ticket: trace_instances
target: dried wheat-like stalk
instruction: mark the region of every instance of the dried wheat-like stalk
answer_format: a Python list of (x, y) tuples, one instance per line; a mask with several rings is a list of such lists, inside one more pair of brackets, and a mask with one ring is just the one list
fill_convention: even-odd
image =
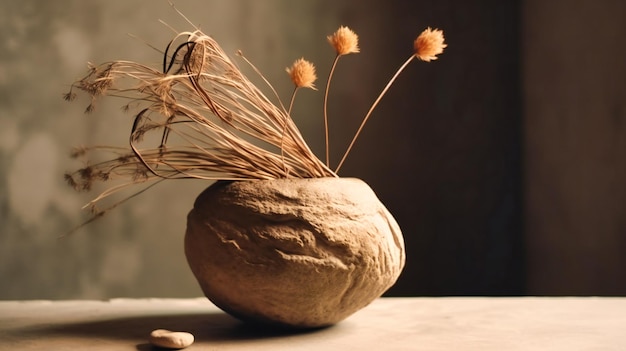
[(90, 67), (87, 76), (73, 84), (65, 99), (72, 100), (75, 96), (74, 88), (92, 96), (86, 112), (92, 112), (98, 99), (104, 96), (122, 97), (128, 100), (124, 108), (137, 110), (129, 136), (129, 148), (96, 146), (75, 150), (73, 156), (78, 157), (98, 151), (109, 153), (108, 159), (95, 163), (65, 175), (67, 182), (78, 190), (90, 190), (94, 182), (122, 179), (122, 183), (109, 188), (87, 204), (97, 217), (107, 211), (97, 209), (96, 204), (110, 195), (139, 183), (148, 184), (145, 188), (134, 193), (131, 198), (163, 180), (189, 178), (212, 180), (240, 180), (257, 179), (335, 177), (373, 111), (397, 77), (412, 60), (432, 61), (446, 48), (442, 31), (429, 28), (422, 32), (414, 42), (414, 52), (394, 75), (372, 105), (335, 170), (329, 168), (327, 101), (332, 74), (339, 58), (347, 54), (359, 52), (358, 37), (350, 28), (342, 27), (327, 39), (337, 54), (330, 72), (324, 97), (324, 118), (326, 145), (326, 161), (322, 162), (310, 150), (290, 115), (296, 93), (299, 88), (315, 88), (316, 73), (314, 65), (303, 59), (296, 60), (287, 70), (295, 86), (287, 111), (273, 88), (261, 73), (239, 52), (242, 57), (269, 87), (278, 100), (280, 108), (269, 100), (240, 70), (225, 53), (215, 40), (198, 30), (180, 33), (168, 44), (163, 55), (163, 68), (159, 70), (132, 61), (116, 61)]
[[(91, 165), (66, 175), (66, 180), (78, 190), (89, 190), (94, 181), (104, 181), (117, 177), (128, 179), (133, 183), (162, 179), (191, 178), (215, 180), (269, 179), (287, 177), (335, 177), (335, 173), (315, 156), (305, 142), (300, 132), (285, 109), (274, 104), (247, 78), (225, 53), (215, 40), (199, 31), (180, 33), (168, 46), (165, 52), (162, 71), (135, 62), (116, 61), (90, 67), (89, 75), (75, 83), (65, 99), (74, 99), (74, 89), (81, 89), (93, 98), (86, 111), (92, 111), (98, 98), (108, 95), (126, 98), (130, 101), (124, 107), (137, 109), (129, 139), (130, 148), (126, 150), (108, 147), (94, 147), (82, 150), (76, 155), (97, 150), (114, 152), (115, 156), (107, 161)], [(96, 201), (115, 191), (106, 191)]]

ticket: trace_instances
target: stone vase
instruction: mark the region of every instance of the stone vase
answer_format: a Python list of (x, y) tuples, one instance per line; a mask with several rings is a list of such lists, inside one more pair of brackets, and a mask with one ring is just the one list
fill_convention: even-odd
[(185, 240), (185, 253), (190, 267), (206, 296), (217, 306), (226, 312), (242, 320), (280, 326), (303, 328), (323, 327), (339, 322), (378, 298), (395, 283), (405, 263), (405, 254), (403, 238), (398, 224), (366, 183), (356, 178), (290, 178), (286, 179), (238, 181), (232, 182), (220, 181), (210, 186), (198, 196), (188, 218)]

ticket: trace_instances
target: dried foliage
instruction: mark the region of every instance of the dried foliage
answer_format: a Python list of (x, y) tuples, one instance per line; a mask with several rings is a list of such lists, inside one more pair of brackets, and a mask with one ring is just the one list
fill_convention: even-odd
[(317, 78), (315, 68), (313, 64), (302, 57), (294, 62), (292, 66), (288, 67), (286, 70), (295, 86), (298, 88), (308, 88), (316, 90), (314, 83)]
[[(116, 192), (139, 183), (152, 185), (163, 180), (187, 178), (219, 180), (270, 179), (290, 177), (335, 177), (369, 115), (395, 78), (410, 60), (403, 65), (373, 105), (335, 172), (330, 168), (328, 157), (323, 163), (310, 150), (290, 115), (296, 91), (301, 87), (315, 89), (314, 82), (316, 77), (314, 64), (302, 59), (296, 60), (287, 71), (295, 87), (288, 110), (284, 107), (275, 91), (259, 71), (238, 51), (239, 56), (265, 81), (278, 102), (274, 103), (245, 76), (214, 39), (198, 30), (179, 34), (169, 43), (163, 54), (163, 66), (159, 69), (129, 61), (117, 61), (96, 65), (90, 64), (88, 74), (82, 79), (74, 83), (64, 98), (69, 101), (73, 100), (78, 89), (92, 98), (85, 113), (93, 111), (99, 99), (105, 96), (121, 97), (127, 100), (123, 110), (135, 111), (133, 124), (129, 134), (129, 147), (97, 146), (78, 148), (71, 153), (74, 158), (93, 157), (94, 152), (109, 154), (102, 162), (87, 161), (87, 166), (65, 175), (67, 183), (79, 191), (91, 190), (94, 182), (121, 179), (122, 183), (109, 188), (88, 204), (96, 217), (104, 212), (94, 206), (102, 199)], [(327, 84), (324, 102), (324, 116), (328, 154), (328, 136), (326, 102), (332, 72), (340, 56), (359, 52), (357, 35), (347, 27), (342, 27), (327, 39), (337, 53)], [(427, 56), (431, 59), (445, 47), (441, 34), (440, 51), (429, 49)], [(420, 56), (416, 51), (410, 59)]]
[(414, 42), (414, 49), (416, 57), (423, 61), (429, 62), (437, 59), (437, 55), (441, 54), (447, 45), (444, 42), (443, 31), (436, 29), (432, 29), (429, 27), (418, 36)]
[(74, 84), (66, 99), (74, 98), (74, 89), (81, 89), (93, 98), (85, 112), (92, 111), (98, 98), (105, 95), (123, 97), (129, 100), (126, 108), (138, 109), (129, 138), (130, 150), (107, 147), (96, 147), (82, 150), (77, 156), (96, 150), (113, 152), (116, 156), (106, 161), (91, 165), (66, 175), (67, 182), (79, 190), (90, 190), (93, 182), (118, 177), (129, 179), (134, 183), (154, 179), (194, 178), (214, 180), (269, 179), (284, 177), (319, 177), (336, 176), (311, 151), (285, 110), (275, 105), (254, 85), (246, 78), (213, 38), (197, 31), (178, 34), (165, 51), (162, 71), (135, 62), (117, 61), (90, 67), (88, 75)]
[(345, 26), (341, 26), (336, 32), (331, 35), (327, 36), (328, 43), (336, 50), (337, 56), (345, 55), (353, 53), (359, 53), (360, 51), (358, 44), (358, 35), (354, 31), (349, 28)]
[(372, 113), (383, 97), (403, 70), (416, 58), (426, 62), (437, 59), (437, 55), (442, 53), (447, 44), (444, 43), (443, 31), (437, 29), (433, 30), (429, 27), (414, 40), (414, 52), (400, 67), (392, 77), (371, 106), (364, 118), (347, 149), (334, 172), (339, 172), (347, 157), (359, 136), (364, 126), (369, 119)]

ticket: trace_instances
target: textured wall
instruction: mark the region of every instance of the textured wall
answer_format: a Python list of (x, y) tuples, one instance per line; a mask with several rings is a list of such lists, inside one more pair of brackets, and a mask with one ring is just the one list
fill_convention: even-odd
[(524, 32), (525, 110), (525, 165), (526, 228), (528, 248), (528, 292), (533, 294), (626, 295), (626, 59), (626, 48), (624, 44), (626, 3), (622, 1), (550, 1), (528, 0), (524, 7), (526, 27)]
[[(383, 112), (374, 119), (363, 138), (377, 142), (361, 145), (369, 153), (367, 158), (355, 158), (351, 164), (356, 173), (361, 169), (376, 168), (365, 179), (373, 186), (398, 220), (405, 235), (408, 265), (390, 294), (429, 295), (502, 295), (523, 293), (523, 250), (520, 193), (520, 125), (521, 121), (519, 32), (520, 18), (519, 1), (453, 1), (431, 0), (415, 2), (396, 2), (388, 8), (390, 21), (387, 26), (394, 27), (398, 37), (386, 43), (388, 51), (386, 61), (391, 61), (405, 52), (404, 43), (411, 40), (411, 28), (431, 25), (444, 28), (449, 46), (439, 60), (430, 64), (416, 64), (410, 67), (381, 106)], [(390, 71), (393, 63), (381, 63), (381, 70)]]
[[(92, 298), (116, 296), (193, 296), (201, 294), (184, 260), (182, 245), (186, 214), (205, 182), (182, 181), (162, 186), (132, 201), (70, 237), (56, 238), (87, 217), (79, 208), (97, 192), (85, 195), (73, 192), (62, 180), (64, 171), (82, 166), (69, 160), (68, 153), (71, 147), (85, 144), (112, 143), (124, 144), (132, 120), (120, 111), (121, 102), (113, 100), (100, 104), (92, 115), (82, 115), (88, 101), (83, 98), (69, 104), (61, 98), (71, 82), (86, 73), (86, 61), (101, 62), (114, 59), (127, 59), (158, 64), (160, 56), (142, 41), (164, 48), (173, 33), (159, 19), (180, 30), (192, 29), (163, 1), (81, 1), (63, 0), (53, 1), (0, 1), (0, 298)], [(302, 55), (316, 61), (331, 61), (333, 55), (324, 38), (340, 24), (338, 17), (341, 6), (330, 7), (316, 2), (294, 3), (290, 1), (192, 1), (178, 0), (176, 5), (196, 24), (218, 39), (229, 53), (241, 48), (252, 61), (265, 72), (282, 94), (288, 94), (292, 88), (283, 68)], [(302, 105), (311, 104), (304, 91)], [(128, 37), (128, 32), (140, 39)], [(301, 105), (298, 111), (308, 111)]]
[[(331, 161), (336, 164), (367, 109), (394, 71), (411, 54), (413, 38), (427, 26), (444, 28), (449, 47), (439, 61), (430, 64), (415, 63), (406, 70), (375, 112), (340, 175), (360, 177), (369, 183), (397, 219), (406, 237), (408, 264), (392, 295), (482, 294), (514, 294), (522, 292), (522, 256), (519, 187), (519, 54), (517, 2), (490, 1), (476, 2), (423, 0), (418, 2), (344, 1), (206, 1), (176, 0), (177, 6), (205, 31), (218, 39), (230, 53), (240, 48), (265, 73), (284, 97), (292, 90), (283, 68), (302, 55), (316, 62), (322, 87), (334, 54), (324, 38), (342, 24), (351, 26), (360, 36), (362, 53), (341, 59), (331, 93)], [(86, 99), (69, 104), (61, 100), (70, 83), (85, 73), (85, 62), (127, 59), (158, 64), (161, 57), (141, 40), (162, 48), (172, 33), (156, 20), (162, 19), (178, 29), (190, 29), (165, 1), (142, 0), (98, 1), (61, 0), (53, 1), (0, 1), (0, 225), (0, 298), (96, 298), (120, 296), (195, 296), (200, 294), (183, 257), (182, 244), (186, 215), (199, 191), (208, 185), (202, 182), (180, 181), (162, 185), (128, 203), (72, 236), (57, 240), (57, 236), (85, 218), (78, 209), (91, 197), (73, 192), (62, 180), (63, 171), (79, 167), (66, 156), (71, 146), (98, 143), (124, 143), (132, 120), (119, 111), (119, 100), (101, 104), (93, 115), (83, 115)], [(321, 92), (302, 91), (293, 114), (314, 151), (322, 156)]]

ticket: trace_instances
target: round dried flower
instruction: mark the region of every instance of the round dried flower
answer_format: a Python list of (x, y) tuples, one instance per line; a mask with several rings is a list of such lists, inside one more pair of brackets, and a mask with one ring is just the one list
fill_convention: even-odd
[(289, 74), (292, 81), (298, 88), (302, 87), (309, 88), (316, 90), (314, 83), (317, 78), (316, 74), (315, 67), (312, 63), (308, 61), (303, 58), (300, 58), (293, 63), (291, 67), (286, 68), (287, 73)]
[(335, 49), (338, 55), (346, 55), (352, 53), (359, 53), (360, 51), (358, 44), (358, 35), (353, 31), (349, 28), (345, 26), (341, 26), (334, 34), (327, 36), (328, 41)]
[(444, 43), (444, 38), (443, 31), (438, 29), (432, 29), (429, 27), (418, 36), (414, 42), (414, 48), (415, 56), (421, 60), (428, 62), (432, 60), (436, 60), (438, 55), (442, 53), (447, 44)]

